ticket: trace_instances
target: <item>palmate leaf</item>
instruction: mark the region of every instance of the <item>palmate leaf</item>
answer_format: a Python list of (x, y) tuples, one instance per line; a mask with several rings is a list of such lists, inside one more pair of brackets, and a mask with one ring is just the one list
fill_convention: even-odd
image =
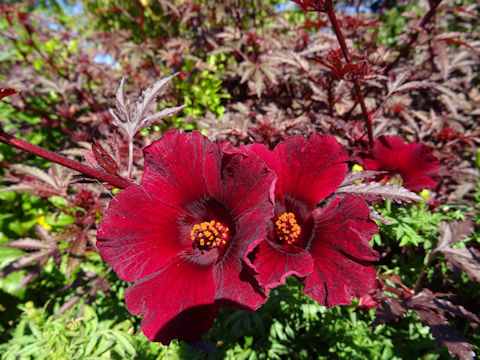
[(467, 275), (471, 280), (480, 282), (480, 251), (472, 247), (452, 248), (453, 245), (466, 239), (473, 232), (473, 223), (469, 218), (469, 220), (461, 222), (446, 223), (444, 222), (440, 224), (440, 235), (437, 247), (434, 251), (442, 253), (446, 259), (447, 263), (454, 272), (458, 273), (461, 271), (465, 271)]
[(53, 188), (57, 188), (58, 186), (57, 181), (50, 175), (40, 169), (36, 167), (19, 164), (15, 164), (10, 166), (10, 169), (22, 174), (31, 176), (53, 187)]
[[(92, 153), (85, 156), (88, 162), (90, 163), (93, 161), (87, 157), (93, 155), (94, 159), (94, 163), (99, 165), (107, 172), (113, 175), (117, 175), (120, 169), (120, 165), (118, 163), (109, 153), (98, 141), (94, 139), (94, 143), (91, 148), (92, 148)], [(84, 153), (88, 152), (85, 149)]]
[(368, 183), (354, 184), (339, 187), (335, 193), (340, 194), (344, 193), (366, 197), (377, 197), (383, 199), (389, 199), (396, 202), (405, 202), (409, 203), (411, 202), (426, 201), (415, 193), (405, 188), (401, 187), (396, 184), (373, 182)]
[(153, 122), (165, 117), (170, 116), (184, 108), (186, 105), (164, 109), (160, 112), (156, 112), (156, 99), (163, 91), (176, 74), (160, 79), (148, 88), (144, 90), (133, 108), (130, 102), (125, 96), (124, 85), (124, 79), (123, 77), (116, 94), (116, 110), (110, 108), (110, 112), (113, 117), (113, 124), (124, 130), (128, 137), (132, 139), (137, 132), (150, 126)]
[(3, 246), (17, 248), (27, 250), (38, 250), (51, 248), (51, 245), (45, 243), (39, 240), (34, 239), (30, 238), (22, 238), (9, 242)]
[[(19, 191), (34, 195), (47, 197), (54, 195), (65, 196), (67, 192), (69, 182), (73, 173), (57, 164), (53, 164), (46, 172), (40, 169), (35, 167), (19, 164), (14, 164), (9, 167), (15, 174), (8, 173), (6, 179), (11, 182), (15, 182), (17, 183), (0, 189), (0, 192), (7, 191)], [(21, 174), (20, 177), (16, 174)]]
[(15, 240), (3, 245), (5, 247), (27, 250), (35, 250), (35, 251), (23, 254), (0, 270), (0, 278), (5, 277), (11, 273), (19, 270), (26, 269), (26, 272), (17, 288), (20, 289), (35, 279), (40, 273), (42, 269), (50, 258), (53, 257), (55, 263), (60, 266), (61, 258), (61, 251), (57, 244), (59, 242), (68, 240), (78, 232), (80, 228), (76, 227), (57, 234), (53, 236), (44, 228), (37, 224), (34, 231), (41, 240), (29, 238), (23, 238)]
[(437, 298), (447, 294), (433, 293), (427, 289), (423, 289), (420, 293), (405, 299), (400, 299), (389, 296), (386, 300), (382, 302), (376, 313), (376, 317), (370, 326), (371, 327), (397, 320), (404, 316), (410, 309), (419, 317), (423, 324), (429, 326), (432, 333), (438, 343), (442, 343), (448, 350), (453, 358), (456, 354), (460, 360), (471, 360), (475, 358), (475, 354), (472, 347), (458, 330), (449, 324), (445, 315), (445, 312), (452, 316), (459, 316), (473, 322), (480, 323), (480, 319), (474, 314), (461, 306), (453, 304), (450, 301)]

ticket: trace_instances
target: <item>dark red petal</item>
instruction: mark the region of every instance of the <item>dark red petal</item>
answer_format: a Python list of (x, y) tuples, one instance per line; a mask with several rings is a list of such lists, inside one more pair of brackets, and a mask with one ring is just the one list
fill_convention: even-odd
[(176, 132), (167, 133), (160, 139), (144, 149), (145, 159), (145, 171), (143, 176), (142, 183), (148, 193), (158, 201), (174, 207), (182, 207), (193, 201), (208, 197), (208, 192), (204, 177), (218, 178), (218, 167), (221, 161), (222, 152), (219, 147), (211, 142), (199, 132), (195, 131), (187, 134)]
[(397, 170), (400, 162), (400, 152), (404, 147), (405, 145), (402, 139), (398, 137), (382, 136), (377, 139), (373, 148), (370, 153), (361, 155), (358, 160), (361, 165), (370, 170)]
[(335, 191), (346, 175), (348, 156), (346, 150), (332, 136), (315, 134), (307, 142), (302, 136), (293, 136), (281, 143), (271, 152), (261, 145), (255, 144), (250, 149), (264, 160), (267, 165), (278, 174), (276, 193), (282, 192), (284, 197), (291, 198), (304, 203), (310, 212), (317, 203)]
[(423, 144), (414, 143), (406, 145), (403, 150), (402, 148), (399, 167), (399, 171), (404, 181), (403, 186), (414, 191), (420, 191), (426, 188), (435, 188), (437, 184), (434, 179), (437, 175), (440, 168), (438, 161), (431, 153), (429, 149)]
[[(144, 315), (142, 322), (142, 330), (150, 341), (159, 341), (166, 345), (174, 338), (190, 340), (195, 340), (210, 328), (214, 315), (214, 297), (215, 285), (213, 279), (213, 266), (199, 266), (186, 259), (182, 253), (172, 259), (168, 264), (154, 274), (142, 279), (125, 291), (125, 298), (128, 310), (135, 315)], [(203, 308), (208, 310), (206, 314), (200, 313)], [(194, 322), (194, 320), (201, 320), (201, 322)]]
[[(177, 225), (177, 221), (183, 214), (182, 210), (170, 207), (159, 201), (149, 196), (141, 186), (132, 186), (120, 192), (111, 202), (99, 226), (97, 246), (104, 260), (110, 264), (121, 279), (128, 281), (134, 281), (151, 274), (161, 268), (175, 255), (191, 246), (188, 235), (180, 233), (180, 229)], [(182, 242), (182, 238), (188, 240)]]
[(392, 175), (399, 173), (403, 180), (403, 186), (413, 191), (420, 191), (425, 188), (434, 188), (437, 184), (434, 179), (437, 175), (440, 168), (438, 161), (424, 144), (415, 143), (405, 144), (400, 137), (388, 136), (382, 136), (377, 139), (374, 147), (370, 153), (361, 155), (358, 159), (359, 163), (367, 169), (372, 170), (383, 170), (390, 171)]
[(273, 213), (275, 184), (277, 177), (275, 173), (266, 167), (265, 163), (258, 157), (252, 154), (248, 155), (237, 153), (233, 154), (224, 154), (220, 166), (220, 177), (209, 174), (205, 174), (204, 178), (209, 194), (224, 205), (229, 211), (232, 217), (236, 219), (242, 216), (249, 211), (258, 211), (259, 220), (266, 222), (260, 227), (265, 228), (268, 219), (272, 217)]
[(302, 278), (310, 274), (313, 270), (313, 263), (311, 255), (305, 250), (298, 248), (298, 252), (288, 252), (284, 250), (278, 245), (266, 240), (259, 244), (254, 263), (254, 268), (258, 274), (257, 278), (260, 286), (264, 287), (268, 291), (285, 283), (287, 276), (295, 276)]
[(216, 286), (215, 299), (220, 301), (233, 302), (231, 305), (250, 310), (254, 310), (264, 303), (267, 299), (257, 286), (254, 278), (249, 276), (247, 266), (251, 265), (249, 261), (245, 261), (247, 250), (252, 244), (255, 244), (266, 237), (266, 225), (272, 216), (273, 204), (271, 204), (268, 213), (262, 209), (246, 213), (237, 220), (237, 228), (235, 237), (232, 244), (222, 258), (214, 267), (214, 275)]
[(268, 225), (273, 215), (274, 203), (274, 191), (276, 176), (258, 156), (241, 150), (233, 151), (223, 155), (220, 167), (220, 177), (209, 174), (205, 174), (204, 178), (209, 194), (227, 209), (235, 225), (234, 234), (226, 248), (225, 252), (215, 266), (214, 274), (216, 286), (215, 300), (225, 303), (231, 302), (234, 306), (254, 310), (266, 301), (265, 295), (255, 288), (254, 278), (247, 278), (244, 257), (249, 246), (266, 237)]
[(368, 243), (373, 234), (377, 232), (377, 225), (369, 219), (369, 210), (365, 203), (362, 199), (349, 195), (341, 199), (337, 197), (325, 210), (316, 210), (313, 214), (315, 222), (312, 239), (306, 250), (310, 252), (314, 263), (314, 271), (304, 280), (304, 293), (321, 304), (329, 307), (342, 304), (350, 304), (350, 297), (360, 297), (367, 293), (374, 284), (376, 276), (375, 268), (369, 262), (378, 260), (378, 253), (372, 249)]
[(255, 143), (254, 144), (243, 147), (240, 149), (245, 149), (250, 152), (252, 152), (264, 161), (268, 168), (275, 172), (277, 175), (277, 179), (275, 189), (275, 202), (283, 202), (283, 179), (279, 175), (281, 172), (282, 167), (282, 163), (280, 159), (277, 154), (271, 151), (265, 146), (263, 144)]

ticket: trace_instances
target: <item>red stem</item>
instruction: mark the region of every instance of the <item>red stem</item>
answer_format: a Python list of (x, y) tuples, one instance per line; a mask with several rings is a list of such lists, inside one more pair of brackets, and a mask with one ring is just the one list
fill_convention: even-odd
[(77, 171), (101, 181), (106, 182), (118, 188), (124, 189), (135, 184), (123, 178), (106, 173), (92, 168), (43, 148), (30, 143), (5, 133), (0, 127), (0, 142), (4, 143), (48, 160)]
[[(348, 64), (352, 63), (351, 57), (336, 16), (335, 11), (332, 0), (325, 0), (325, 11), (329, 18), (338, 41), (343, 55)], [(362, 112), (366, 125), (369, 142), (369, 147), (373, 149), (374, 143), (372, 121), (367, 108), (363, 97), (358, 79), (354, 79), (354, 89), (358, 100), (361, 106)]]

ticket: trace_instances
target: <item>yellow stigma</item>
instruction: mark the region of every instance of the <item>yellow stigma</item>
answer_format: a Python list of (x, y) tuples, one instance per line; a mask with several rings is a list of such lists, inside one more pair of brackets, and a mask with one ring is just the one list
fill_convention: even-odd
[(295, 242), (299, 238), (301, 231), (301, 229), (297, 222), (294, 214), (290, 212), (289, 213), (285, 213), (280, 216), (275, 223), (275, 232), (277, 240), (281, 243), (291, 244)]
[(199, 224), (195, 224), (191, 230), (190, 235), (192, 242), (192, 246), (201, 250), (208, 250), (225, 245), (229, 237), (229, 228), (224, 226), (219, 222), (213, 220), (209, 222), (203, 222)]

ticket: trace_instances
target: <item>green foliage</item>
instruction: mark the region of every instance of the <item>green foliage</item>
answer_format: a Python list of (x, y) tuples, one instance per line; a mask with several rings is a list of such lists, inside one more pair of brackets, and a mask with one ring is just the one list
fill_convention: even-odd
[(255, 312), (226, 309), (221, 311), (212, 330), (206, 336), (207, 340), (219, 349), (219, 354), (209, 355), (197, 350), (193, 352), (184, 350), (181, 354), (187, 359), (334, 359), (431, 359), (448, 358), (447, 352), (436, 347), (428, 328), (422, 325), (419, 320), (411, 314), (394, 326), (382, 325), (375, 328), (367, 327), (373, 320), (373, 311), (356, 310), (356, 305), (337, 307), (327, 309), (301, 293), (301, 284), (293, 278), (289, 278), (286, 285), (275, 289), (271, 292), (268, 302)]
[(391, 225), (380, 224), (380, 232), (373, 237), (373, 243), (377, 245), (383, 245), (391, 246), (393, 241), (400, 246), (405, 246), (409, 247), (422, 245), (426, 249), (431, 249), (436, 243), (438, 236), (438, 225), (441, 221), (451, 219), (451, 216), (445, 214), (440, 212), (434, 212), (430, 211), (427, 205), (422, 202), (416, 205), (404, 205), (400, 206), (392, 204), (390, 200), (386, 200), (382, 205), (375, 207), (381, 216), (390, 221)]
[(136, 352), (134, 347), (133, 332), (132, 324), (128, 321), (115, 324), (113, 321), (100, 321), (92, 307), (83, 306), (82, 314), (78, 313), (76, 317), (72, 311), (58, 317), (48, 316), (43, 309), (34, 308), (32, 303), (27, 303), (22, 307), (24, 311), (10, 341), (0, 346), (0, 349), (3, 353), (2, 360), (17, 359), (123, 359), (135, 356)]
[(175, 88), (178, 93), (183, 97), (181, 103), (188, 105), (174, 121), (175, 128), (184, 128), (188, 130), (196, 129), (195, 119), (197, 116), (204, 115), (208, 112), (213, 113), (220, 122), (225, 110), (223, 103), (224, 99), (231, 99), (230, 94), (222, 93), (223, 83), (220, 77), (221, 73), (225, 71), (225, 63), (227, 58), (224, 53), (219, 55), (211, 55), (207, 57), (207, 62), (210, 70), (198, 71), (191, 73), (195, 65), (195, 60), (187, 60), (182, 69), (185, 73), (190, 73), (191, 75), (176, 83)]
[(0, 216), (0, 244), (3, 244), (15, 238), (33, 236), (34, 226), (39, 223), (39, 219), (47, 213), (50, 206), (44, 199), (33, 195), (19, 193), (15, 193), (11, 191), (0, 192), (0, 202), (2, 209)]
[(380, 26), (378, 29), (378, 33), (376, 38), (377, 44), (392, 46), (397, 46), (400, 36), (404, 32), (406, 23), (409, 21), (409, 18), (404, 14), (411, 11), (417, 12), (419, 15), (423, 12), (422, 8), (418, 5), (406, 5), (408, 6), (400, 7), (402, 6), (395, 7), (385, 12), (381, 17), (382, 21)]

